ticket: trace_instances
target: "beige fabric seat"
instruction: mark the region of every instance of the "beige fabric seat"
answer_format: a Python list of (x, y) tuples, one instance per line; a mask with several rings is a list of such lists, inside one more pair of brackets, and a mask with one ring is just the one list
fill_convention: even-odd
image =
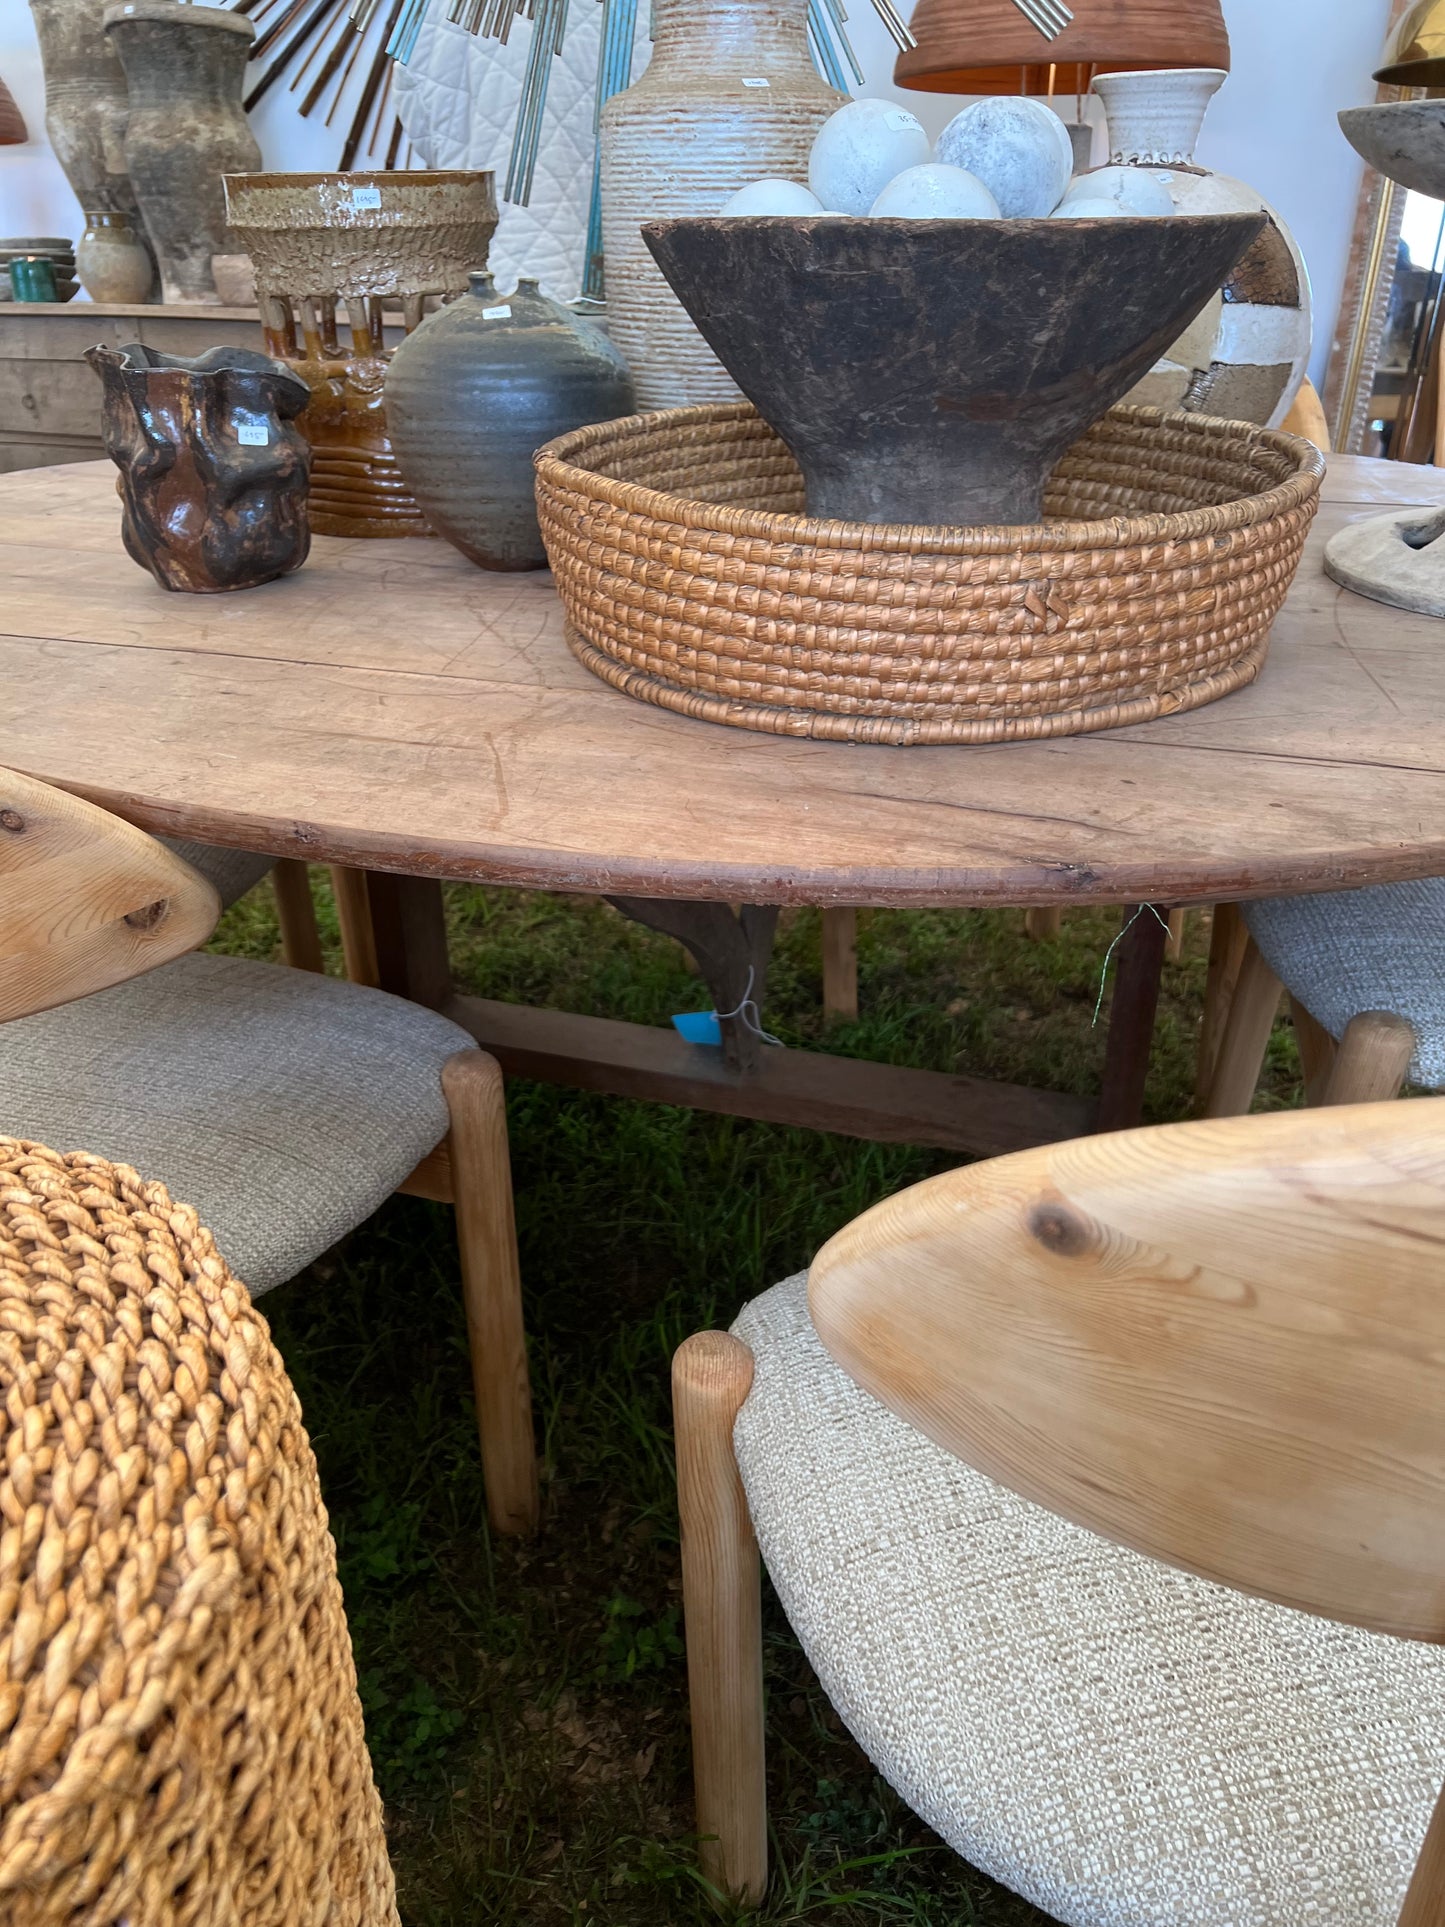
[(888, 1782), (965, 1858), (1071, 1927), (1393, 1927), (1437, 1796), (1445, 1738), (1445, 1649), (1380, 1637), (1248, 1598), (1115, 1546), (1011, 1494), (938, 1447), (859, 1388), (829, 1357), (810, 1324), (802, 1275), (754, 1300), (732, 1328), (755, 1355), (755, 1378), (732, 1435), (758, 1540), (776, 1591), (828, 1696)]
[(238, 1276), (258, 1295), (285, 1281), (370, 1215), (447, 1133), (449, 1120), (440, 1068), (453, 1053), (476, 1048), (470, 1035), (433, 1011), (347, 982), (231, 957), (192, 955), (76, 1003), (0, 1025), (0, 1113), (10, 1134), (127, 1163), (160, 1180), (197, 1210)]

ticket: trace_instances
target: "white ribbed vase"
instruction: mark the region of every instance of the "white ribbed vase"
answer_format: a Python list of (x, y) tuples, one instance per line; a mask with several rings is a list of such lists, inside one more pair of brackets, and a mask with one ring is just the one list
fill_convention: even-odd
[(1197, 69), (1099, 75), (1092, 87), (1105, 103), (1111, 164), (1146, 168), (1168, 187), (1177, 212), (1185, 216), (1264, 211), (1269, 223), (1219, 292), (1125, 401), (1275, 426), (1281, 425), (1305, 379), (1312, 347), (1312, 295), (1306, 263), (1284, 219), (1248, 184), (1197, 165), (1194, 153), (1209, 104), (1228, 75), (1220, 69)]
[(1181, 69), (1098, 75), (1092, 87), (1105, 104), (1111, 164), (1192, 165), (1196, 146), (1210, 102), (1229, 76), (1225, 69)]
[(639, 233), (644, 220), (714, 214), (737, 189), (764, 176), (779, 176), (806, 182), (809, 151), (819, 126), (848, 98), (826, 85), (814, 68), (808, 48), (806, 0), (653, 0), (654, 56), (638, 82), (605, 103), (601, 129), (602, 220), (609, 333), (629, 364), (641, 409), (737, 400), (737, 390), (667, 286)]

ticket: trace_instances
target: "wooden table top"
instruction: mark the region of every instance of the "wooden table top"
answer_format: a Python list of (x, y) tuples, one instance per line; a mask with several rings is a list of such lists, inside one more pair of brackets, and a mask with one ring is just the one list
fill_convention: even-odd
[(547, 574), (487, 575), (439, 540), (318, 540), (301, 572), (254, 591), (211, 597), (166, 594), (122, 552), (112, 467), (93, 462), (0, 477), (0, 762), (85, 794), (153, 830), (370, 868), (586, 892), (796, 902), (904, 905), (1225, 899), (1445, 873), (1445, 624), (1385, 609), (1336, 588), (1321, 572), (1322, 543), (1347, 519), (1388, 506), (1445, 502), (1442, 471), (1335, 458), (1314, 534), (1259, 682), (1207, 709), (1118, 731), (1037, 744), (896, 749), (794, 741), (696, 722), (639, 704), (595, 681), (570, 655)]

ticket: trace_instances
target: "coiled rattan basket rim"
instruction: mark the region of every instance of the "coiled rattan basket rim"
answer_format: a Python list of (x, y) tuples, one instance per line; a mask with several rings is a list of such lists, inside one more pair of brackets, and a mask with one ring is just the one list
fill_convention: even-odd
[(1217, 438), (1222, 430), (1246, 446), (1270, 448), (1294, 460), (1296, 471), (1279, 484), (1221, 505), (1178, 512), (999, 526), (897, 525), (837, 521), (715, 504), (599, 474), (586, 460), (604, 449), (609, 454), (660, 433), (761, 419), (751, 403), (706, 404), (629, 416), (572, 430), (537, 450), (534, 461), (538, 482), (562, 490), (579, 490), (625, 513), (653, 521), (749, 539), (819, 548), (908, 555), (981, 556), (1024, 553), (1047, 554), (1206, 538), (1253, 526), (1305, 504), (1316, 495), (1326, 472), (1326, 457), (1313, 443), (1290, 433), (1227, 419), (1128, 404), (1117, 405), (1106, 417), (1127, 426), (1167, 426)]

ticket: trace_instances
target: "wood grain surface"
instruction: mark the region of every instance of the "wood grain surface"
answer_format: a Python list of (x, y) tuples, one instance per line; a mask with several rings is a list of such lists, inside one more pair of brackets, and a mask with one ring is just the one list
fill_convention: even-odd
[(86, 996), (144, 973), (204, 943), (220, 914), (216, 890), (177, 856), (126, 823), (67, 794), (0, 767), (0, 1023)]
[(1445, 474), (1335, 457), (1317, 527), (1258, 684), (1204, 710), (1116, 732), (1048, 743), (896, 750), (785, 740), (719, 728), (645, 708), (595, 681), (570, 658), (547, 575), (488, 576), (439, 541), (317, 541), (307, 566), (288, 579), (223, 599), (166, 595), (123, 555), (109, 465), (85, 464), (0, 477), (0, 760), (100, 801), (150, 829), (358, 867), (597, 893), (887, 905), (1223, 900), (1445, 873), (1445, 654), (1437, 624), (1352, 597), (1323, 577), (1320, 545), (1347, 520), (1385, 505), (1445, 501)]
[(1211, 1579), (1282, 1603), (1399, 1636), (1445, 1641), (1445, 1300), (1439, 1261), (1445, 1234), (1445, 1098), (1192, 1123), (1083, 1139), (961, 1169), (919, 1184), (865, 1213), (826, 1244), (809, 1273), (809, 1308), (823, 1344), (856, 1381), (938, 1443), (1025, 1497), (1108, 1537)]

